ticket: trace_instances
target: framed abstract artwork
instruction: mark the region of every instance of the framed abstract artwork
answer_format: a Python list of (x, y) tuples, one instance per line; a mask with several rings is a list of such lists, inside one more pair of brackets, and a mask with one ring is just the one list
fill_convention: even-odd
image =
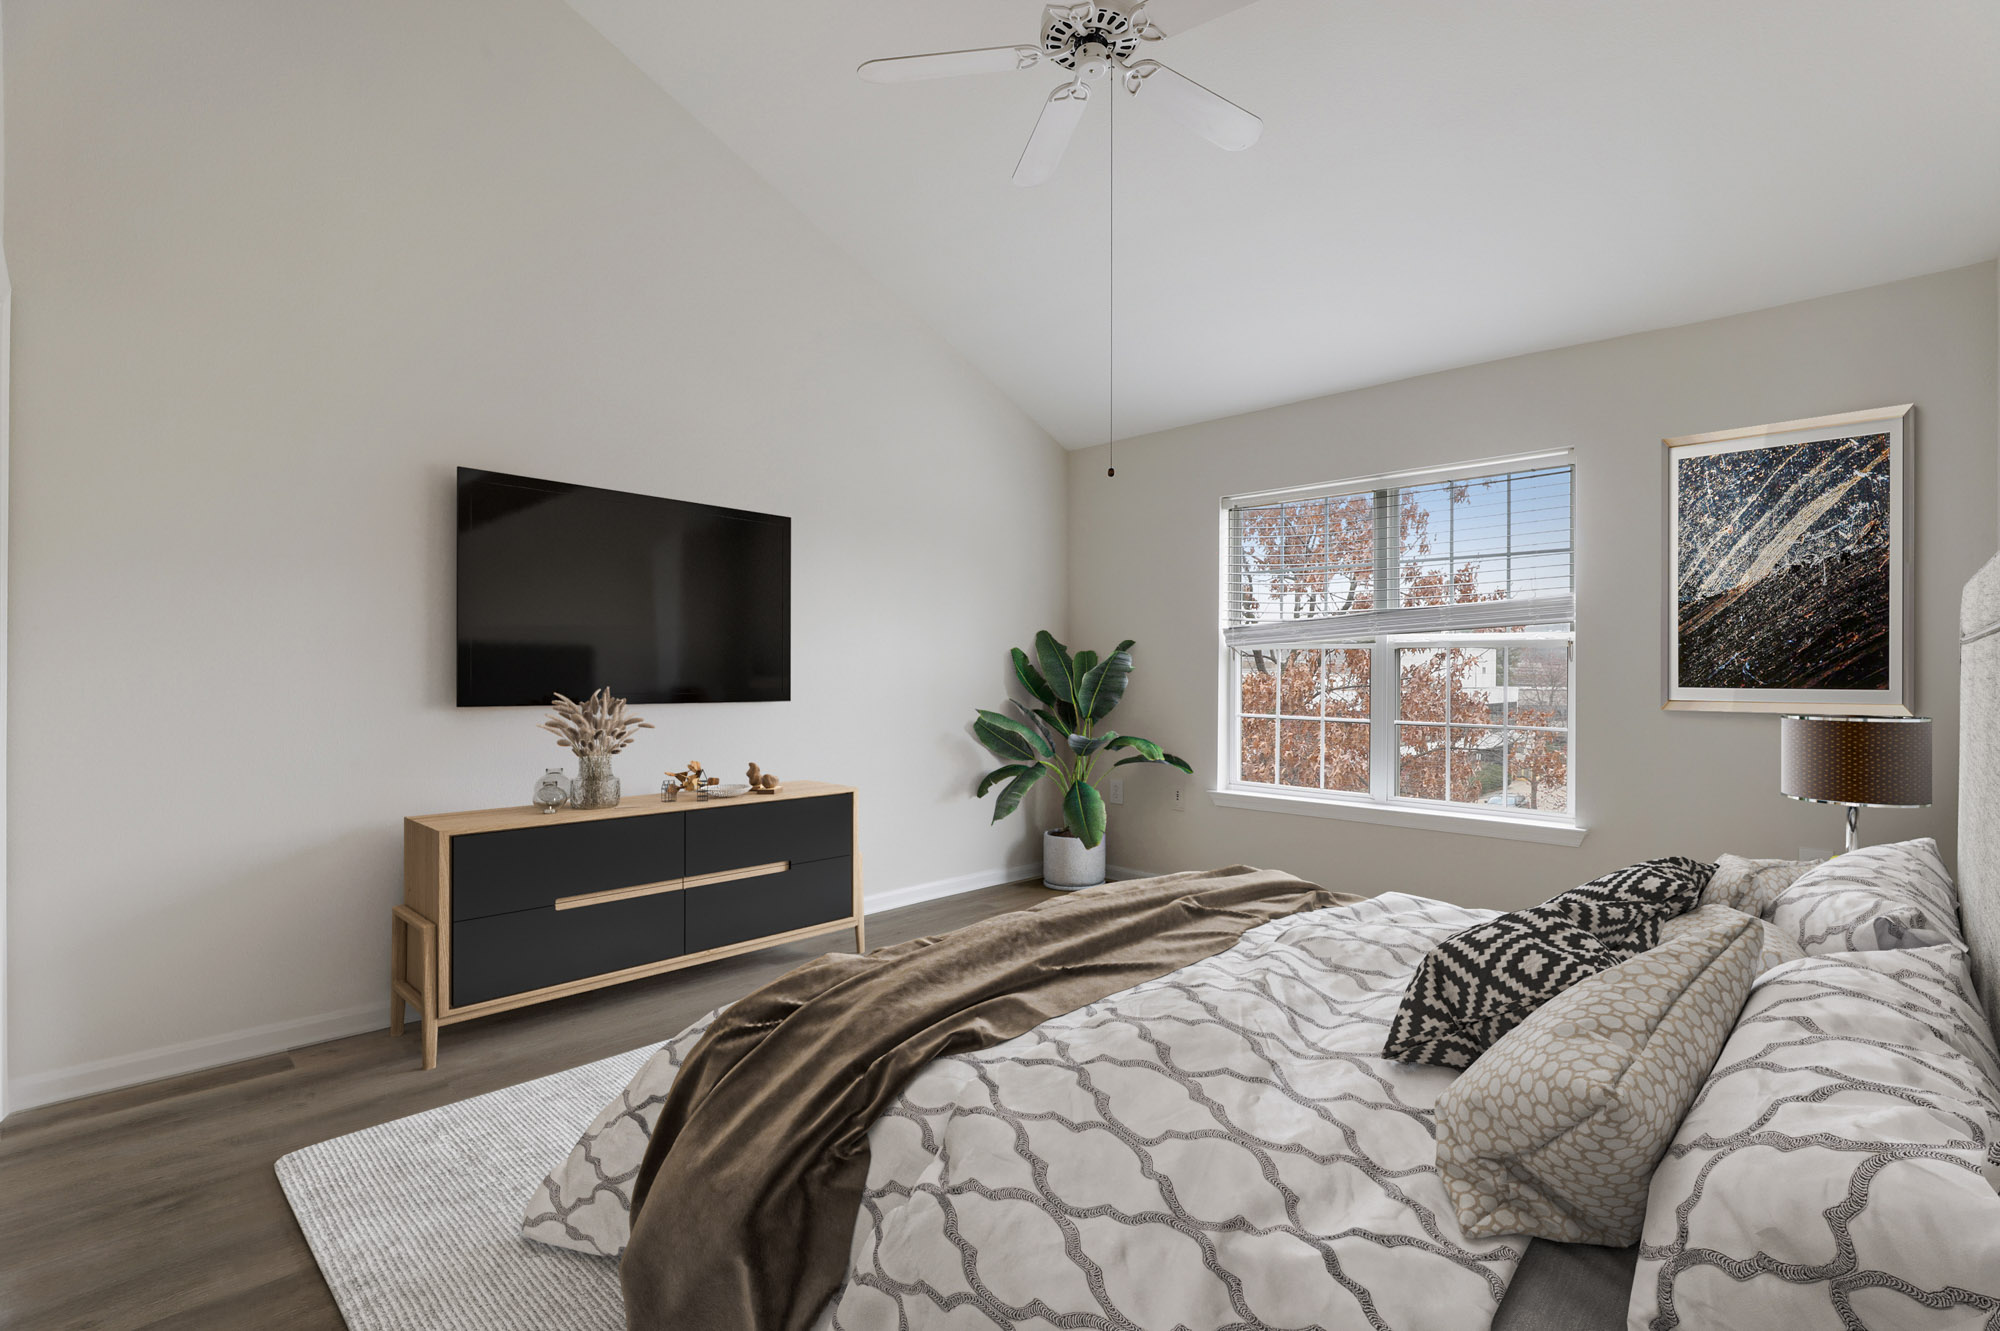
[(1914, 705), (1909, 645), (1911, 482), (1914, 406), (1906, 405), (1664, 440), (1666, 553), (1663, 640), (1664, 705), (1667, 709), (1908, 716)]

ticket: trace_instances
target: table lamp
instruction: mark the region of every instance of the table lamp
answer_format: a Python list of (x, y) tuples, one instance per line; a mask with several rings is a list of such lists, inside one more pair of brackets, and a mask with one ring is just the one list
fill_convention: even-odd
[(1797, 800), (1846, 806), (1846, 852), (1857, 849), (1859, 807), (1922, 807), (1932, 801), (1932, 724), (1928, 717), (1850, 717), (1785, 714), (1781, 722), (1781, 793)]

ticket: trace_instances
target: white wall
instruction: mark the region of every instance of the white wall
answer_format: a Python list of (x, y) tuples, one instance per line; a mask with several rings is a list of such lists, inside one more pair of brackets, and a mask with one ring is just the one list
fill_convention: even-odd
[(1934, 834), (1950, 855), (1956, 819), (1958, 589), (1996, 545), (1996, 268), (1985, 264), (1778, 309), (1467, 368), (1120, 442), (1116, 480), (1106, 480), (1102, 448), (1071, 455), (1071, 629), (1086, 646), (1135, 637), (1137, 672), (1119, 721), (1195, 761), (1194, 792), (1216, 781), (1216, 512), (1220, 495), (1554, 447), (1576, 449), (1578, 808), (1590, 836), (1574, 849), (1214, 806), (1198, 792), (1183, 815), (1167, 811), (1176, 773), (1134, 767), (1125, 808), (1113, 811), (1110, 859), (1135, 868), (1167, 869), (1241, 861), (1294, 871), (1332, 887), (1367, 892), (1398, 888), (1496, 908), (1527, 904), (1617, 866), (1660, 853), (1794, 855), (1803, 846), (1838, 846), (1839, 811), (1793, 803), (1777, 794), (1777, 718), (1660, 710), (1661, 438), (1915, 401), (1917, 708), (1935, 718), (1937, 803), (1923, 811), (1867, 810), (1862, 831), (1869, 841)]
[[(0, 703), (5, 704), (7, 669), (7, 609), (6, 572), (8, 564), (7, 513), (11, 363), (11, 282), (6, 262), (4, 232), (4, 74), (0, 72)], [(5, 763), (0, 759), (0, 1118), (11, 1108), (8, 1073), (11, 1049), (7, 1034), (8, 1010), (7, 920), (9, 915), (6, 866)], [(0, 753), (4, 753), (7, 719), (4, 704), (0, 706)], [(4, 30), (5, 5), (0, 5), (0, 31)], [(4, 70), (4, 42), (0, 42), (0, 70)]]
[(726, 775), (753, 759), (781, 775), (856, 785), (869, 892), (995, 881), (1038, 855), (1025, 819), (993, 829), (970, 787), (984, 764), (964, 725), (1004, 684), (1007, 647), (1064, 618), (1065, 480), (1060, 449), (558, 0), (351, 0), (337, 5), (121, 0), (10, 0), (7, 11), (7, 236), (19, 289), (13, 552), (11, 1045), (17, 1106), (384, 1024), (388, 907), (400, 894), (400, 818), (411, 813), (525, 803), (533, 777), (564, 757), (527, 709), (456, 711), (453, 704), (452, 467), (463, 464), (789, 514), (795, 521), (794, 701), (780, 704), (638, 709), (658, 725), (618, 762), (629, 792), (694, 756)]

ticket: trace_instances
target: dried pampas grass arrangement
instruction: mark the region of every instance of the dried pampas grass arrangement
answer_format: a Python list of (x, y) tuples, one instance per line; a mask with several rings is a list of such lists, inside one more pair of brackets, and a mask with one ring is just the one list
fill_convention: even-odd
[(626, 699), (612, 697), (607, 686), (595, 692), (580, 704), (559, 693), (554, 696), (553, 712), (539, 727), (556, 735), (560, 746), (572, 749), (580, 758), (607, 757), (623, 750), (636, 736), (637, 730), (654, 728), (652, 724), (628, 713)]

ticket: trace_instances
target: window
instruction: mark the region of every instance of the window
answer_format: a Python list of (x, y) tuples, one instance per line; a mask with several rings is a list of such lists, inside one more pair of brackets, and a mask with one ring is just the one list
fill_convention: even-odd
[(1361, 482), (1238, 497), (1225, 501), (1225, 726), (1220, 767), (1226, 791), (1304, 796), (1335, 803), (1460, 812), (1524, 821), (1572, 824), (1573, 647), (1572, 468), (1565, 453), (1482, 466), (1381, 477)]

